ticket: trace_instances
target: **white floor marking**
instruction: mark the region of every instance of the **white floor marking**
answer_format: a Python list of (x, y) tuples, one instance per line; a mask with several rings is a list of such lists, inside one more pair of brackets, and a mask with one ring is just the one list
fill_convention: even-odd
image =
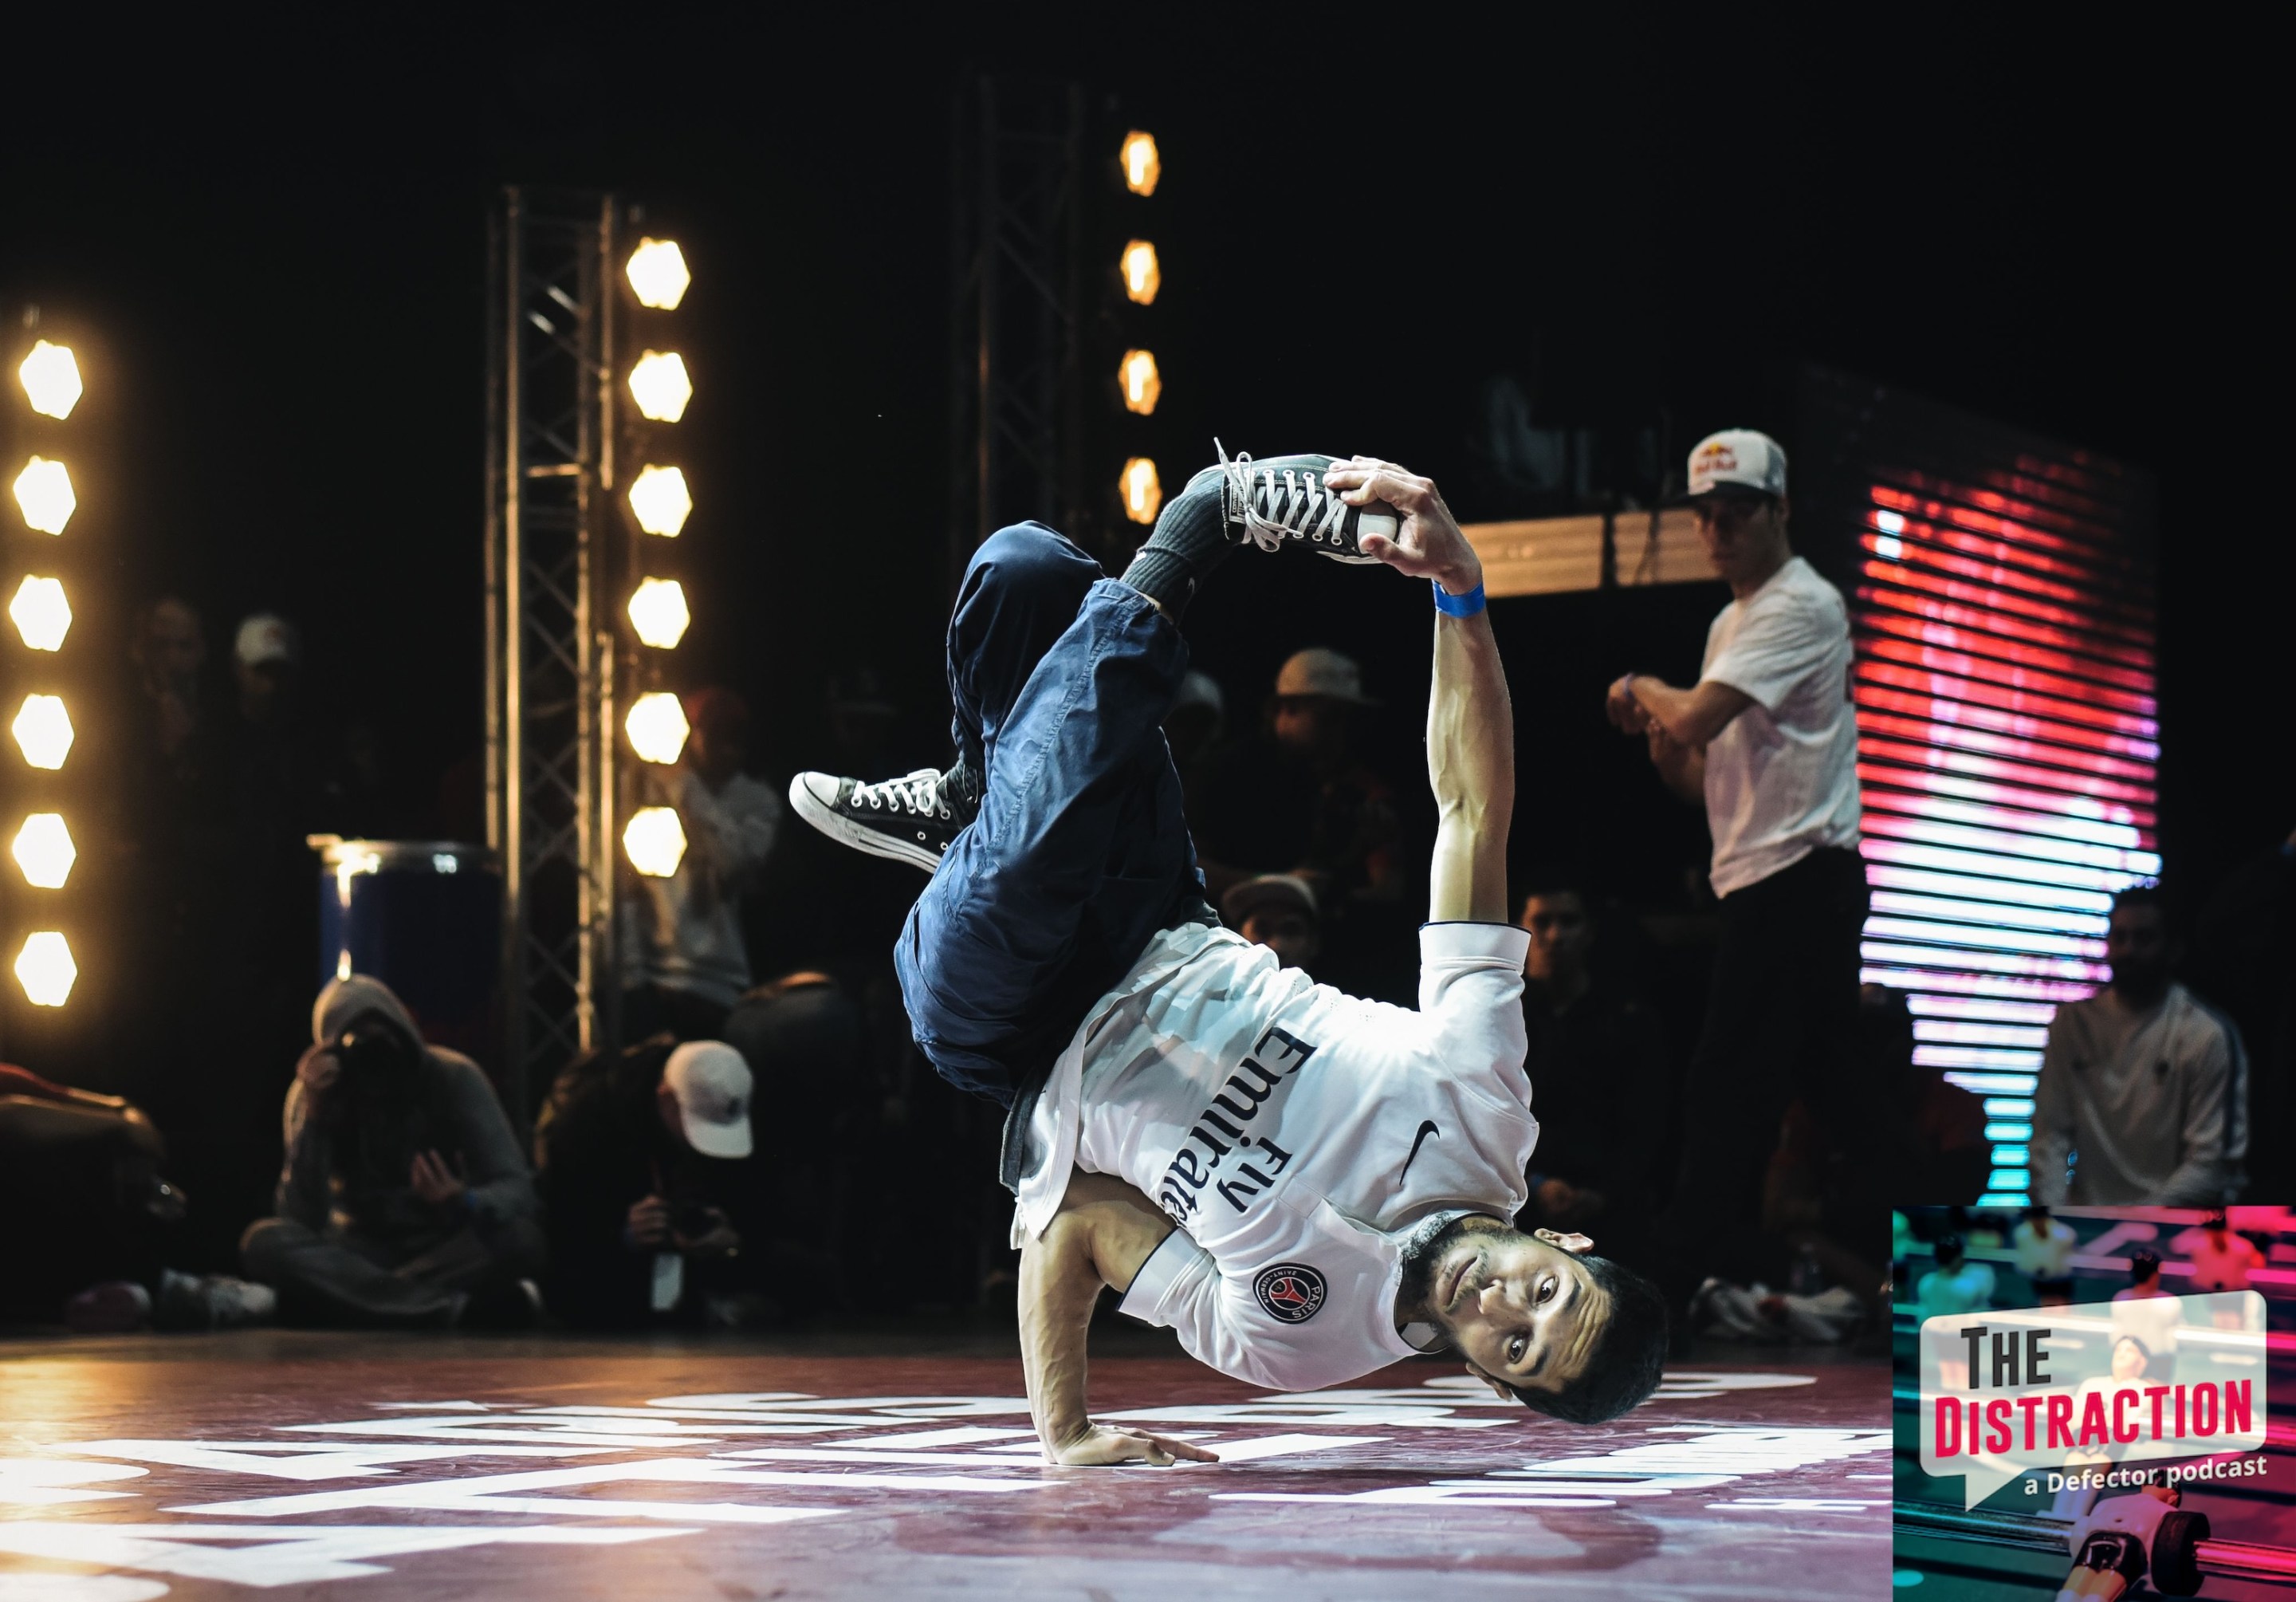
[(421, 1462), (447, 1463), (477, 1458), (562, 1458), (602, 1454), (616, 1448), (591, 1446), (352, 1446), (340, 1448), (291, 1442), (180, 1442), (125, 1439), (70, 1443), (57, 1449), (87, 1456), (126, 1458), (132, 1461), (298, 1481), (375, 1477), (396, 1474), (396, 1464)]
[(373, 1558), (494, 1544), (612, 1545), (696, 1532), (693, 1529), (605, 1528), (590, 1525), (500, 1526), (476, 1528), (327, 1525), (217, 1526), (17, 1521), (0, 1521), (0, 1552), (264, 1587), (313, 1583), (389, 1572)]
[(146, 1602), (167, 1594), (169, 1589), (164, 1582), (121, 1576), (36, 1573), (0, 1573), (0, 1602)]
[(0, 1506), (45, 1506), (121, 1499), (140, 1493), (136, 1491), (88, 1488), (100, 1483), (140, 1478), (149, 1471), (122, 1465), (77, 1462), (50, 1458), (0, 1458)]

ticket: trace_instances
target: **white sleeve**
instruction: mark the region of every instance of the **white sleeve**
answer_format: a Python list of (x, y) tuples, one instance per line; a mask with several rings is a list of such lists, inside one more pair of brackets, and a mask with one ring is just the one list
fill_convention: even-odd
[(1705, 665), (1701, 680), (1720, 682), (1742, 692), (1775, 716), (1798, 685), (1833, 661), (1847, 634), (1846, 614), (1811, 597), (1782, 593), (1755, 603), (1732, 640)]
[(1144, 1322), (1172, 1328), (1187, 1353), (1223, 1374), (1257, 1383), (1256, 1368), (1225, 1308), (1224, 1281), (1215, 1259), (1182, 1229), (1174, 1228), (1144, 1262), (1117, 1310)]
[(1531, 1091), (1524, 1068), (1529, 1042), (1521, 1003), (1529, 932), (1513, 924), (1447, 922), (1423, 925), (1419, 1010), (1431, 1029), (1430, 1046), (1447, 1074), (1471, 1080), (1495, 1097), (1513, 1105), (1529, 1105)]

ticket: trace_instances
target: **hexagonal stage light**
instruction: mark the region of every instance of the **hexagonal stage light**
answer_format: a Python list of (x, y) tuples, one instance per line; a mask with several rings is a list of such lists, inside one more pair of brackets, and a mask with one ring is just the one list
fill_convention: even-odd
[(1153, 136), (1144, 131), (1134, 130), (1128, 133), (1120, 148), (1119, 158), (1127, 187), (1133, 193), (1145, 197), (1153, 193), (1160, 177), (1160, 158)]
[(676, 580), (649, 578), (642, 580), (627, 604), (627, 614), (639, 640), (648, 646), (664, 650), (675, 648), (690, 625), (691, 616), (681, 584)]
[(654, 692), (636, 696), (627, 715), (624, 726), (633, 749), (643, 760), (666, 766), (676, 762), (691, 730), (677, 695), (665, 692)]
[(1152, 303), (1160, 287), (1160, 271), (1157, 254), (1152, 244), (1144, 240), (1135, 239), (1128, 243), (1119, 259), (1119, 269), (1128, 296), (1132, 301), (1144, 306)]
[(29, 1000), (41, 1006), (60, 1007), (67, 1001), (78, 977), (78, 969), (65, 937), (56, 931), (30, 932), (15, 962), (13, 969)]
[(1164, 497), (1156, 467), (1152, 460), (1144, 457), (1132, 457), (1128, 460), (1119, 476), (1119, 488), (1128, 518), (1141, 524), (1154, 524)]
[(35, 813), (27, 817), (13, 839), (12, 851), (28, 883), (37, 888), (53, 890), (64, 887), (76, 860), (77, 851), (62, 817), (55, 813)]
[(672, 808), (657, 806), (639, 809), (630, 817), (623, 832), (623, 845), (633, 867), (643, 875), (659, 878), (673, 877), (686, 848), (686, 838), (677, 814)]
[(1157, 364), (1152, 352), (1141, 348), (1126, 350), (1119, 365), (1119, 378), (1125, 407), (1128, 411), (1144, 415), (1152, 414), (1160, 396), (1161, 383)]
[(81, 377), (71, 349), (40, 339), (18, 368), (19, 378), (35, 412), (59, 420), (67, 419), (84, 392)]
[(662, 351), (644, 350), (628, 375), (627, 384), (640, 413), (650, 421), (674, 423), (680, 420), (693, 395), (693, 387), (680, 354)]
[(74, 732), (62, 700), (54, 694), (27, 694), (12, 725), (12, 731), (28, 764), (38, 768), (54, 770), (62, 768), (74, 738)]
[(693, 505), (681, 470), (675, 466), (648, 465), (640, 472), (628, 490), (628, 500), (640, 528), (647, 533), (668, 538), (676, 538), (690, 515)]
[(626, 274), (639, 303), (651, 308), (668, 310), (676, 308), (692, 281), (679, 246), (673, 241), (641, 238), (626, 266)]
[(34, 455), (16, 478), (12, 489), (26, 522), (33, 530), (58, 536), (64, 530), (76, 508), (76, 499), (67, 469), (62, 463)]
[(51, 577), (27, 576), (21, 582), (7, 610), (28, 648), (53, 653), (60, 648), (72, 623), (72, 614), (61, 580)]

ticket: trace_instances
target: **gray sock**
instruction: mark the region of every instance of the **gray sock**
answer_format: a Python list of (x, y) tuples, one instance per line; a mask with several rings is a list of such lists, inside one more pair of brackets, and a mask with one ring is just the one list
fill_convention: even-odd
[(1177, 621), (1199, 586), (1230, 549), (1224, 532), (1224, 475), (1216, 468), (1197, 473), (1179, 496), (1166, 503), (1151, 536), (1121, 576), (1120, 580), (1155, 600), (1168, 618)]

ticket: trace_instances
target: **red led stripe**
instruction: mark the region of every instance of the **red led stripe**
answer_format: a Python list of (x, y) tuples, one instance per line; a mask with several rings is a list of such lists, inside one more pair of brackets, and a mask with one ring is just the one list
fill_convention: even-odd
[[(1908, 776), (1904, 769), (1860, 766), (1861, 778), (1870, 777), (1870, 793), (1863, 797), (1866, 808), (2007, 827), (2015, 831), (2137, 850), (2153, 850), (2144, 831), (2120, 817), (2099, 817), (2080, 810), (2047, 811), (2010, 807), (1955, 793), (1924, 793), (1882, 787), (1903, 784), (1908, 777), (1927, 778), (1932, 775)], [(2018, 793), (2044, 801), (2049, 798)]]
[[(2050, 788), (2130, 809), (2130, 820), (2146, 827), (2156, 824), (2157, 793), (2149, 786), (2120, 783), (2094, 774), (2029, 766), (1966, 751), (1880, 738), (1870, 731), (1883, 720), (1878, 715), (1871, 719), (1860, 718), (1859, 755), (1874, 762), (1903, 764), (1891, 782), (1916, 788), (1930, 788), (1933, 784), (1984, 785), (2001, 791), (2037, 798), (2031, 804), (2052, 799), (2042, 791)], [(1876, 783), (1883, 770), (1874, 768)]]
[[(2028, 715), (2002, 711), (1952, 697), (1913, 694), (1862, 684), (1853, 686), (1852, 698), (1860, 709), (1859, 727), (1886, 727), (1881, 714), (1908, 713), (1938, 732), (1948, 729), (1999, 739), (1998, 752), (2037, 761), (2096, 767), (2105, 772), (2131, 778), (2150, 777), (2159, 750), (2153, 742), (2098, 732)], [(1929, 737), (1936, 743), (1959, 743), (1935, 731)], [(1865, 713), (1869, 708), (1878, 715), (1870, 726)]]
[(2144, 853), (2005, 831), (1985, 829), (1946, 821), (1885, 816), (1866, 817), (1863, 826), (1867, 837), (1884, 836), (1984, 852), (2090, 867), (2106, 873), (2126, 875), (2129, 879), (2152, 876), (2157, 870), (2157, 857)]
[(2045, 602), (2055, 602), (2089, 611), (2092, 627), (2123, 635), (2134, 628), (2150, 636), (2155, 619), (2149, 609), (2137, 607), (2087, 587), (2042, 578), (2017, 567), (1972, 559), (1917, 538), (1892, 536), (1898, 547), (1895, 557), (1883, 556), (1877, 549), (1878, 534), (1868, 532), (1860, 537), (1859, 544), (1872, 555), (1866, 570), (1879, 578), (1874, 569), (1896, 560), (1907, 568), (1999, 588)]
[(2147, 745), (2156, 745), (2159, 727), (2153, 719), (2131, 716), (2093, 704), (1943, 672), (1874, 661), (1869, 657), (1857, 662), (1856, 675), (1869, 682), (1942, 697), (1966, 704), (1987, 706), (2021, 716), (2040, 717), (2112, 732)]
[[(2080, 653), (2149, 672), (2156, 666), (2148, 638), (2144, 648), (2047, 625), (2042, 620), (2005, 615), (1980, 605), (1961, 604), (1958, 598), (1939, 598), (1928, 585), (1916, 588), (1860, 586), (1857, 597), (1861, 605), (1880, 607), (1942, 623), (1981, 629), (2016, 640)], [(1873, 567), (1880, 564), (1866, 563), (1869, 577)]]
[(1943, 522), (1898, 514), (1901, 527), (1884, 530), (1877, 525), (1863, 542), (1872, 550), (1874, 535), (1883, 534), (1939, 546), (1972, 560), (2006, 565), (2046, 580), (2056, 579), (2089, 592), (2111, 596), (2127, 587), (2124, 575), (2098, 569), (2092, 563), (2049, 555), (2023, 542), (2028, 530), (2018, 529), (2018, 538), (2003, 538), (1997, 533), (1981, 533)]
[(1858, 621), (1861, 650), (1874, 643), (1872, 635), (1887, 635), (1940, 649), (2002, 660), (2025, 670), (2069, 676), (2069, 681), (2088, 686), (2110, 685), (2135, 694), (2133, 698), (2150, 703), (2153, 677), (2149, 671), (2119, 666), (2036, 645), (2016, 635), (1934, 622), (1874, 608), (1861, 608)]
[(2088, 519), (2066, 515), (2062, 510), (1909, 471), (1901, 475), (1901, 481), (1939, 498), (1925, 499), (1920, 495), (1876, 484), (1870, 494), (1874, 503), (1912, 517), (1950, 522), (1979, 532), (2002, 534), (2013, 528), (2020, 541), (2044, 549), (2061, 552), (2136, 576), (2139, 566), (2115, 547), (2112, 535)]
[[(2148, 650), (2153, 643), (2151, 628), (2116, 623), (2097, 617), (2091, 611), (2061, 605), (2014, 593), (1993, 584), (1969, 581), (1966, 578), (1948, 578), (1903, 563), (1869, 558), (1861, 565), (1864, 577), (1948, 601), (2028, 619), (2055, 627), (2079, 630), (2099, 641), (2118, 641)], [(2107, 646), (2094, 644), (2087, 648), (2104, 653)]]
[(1857, 644), (1860, 658), (1902, 664), (1910, 670), (1925, 670), (1958, 677), (1997, 676), (1992, 680), (2014, 690), (2054, 696), (2077, 698), (2077, 704), (2117, 710), (2149, 723), (2158, 715), (2154, 697), (2106, 687), (2078, 678), (2021, 665), (2006, 665), (1980, 655), (1930, 643), (1917, 645), (1898, 638), (1864, 637)]

